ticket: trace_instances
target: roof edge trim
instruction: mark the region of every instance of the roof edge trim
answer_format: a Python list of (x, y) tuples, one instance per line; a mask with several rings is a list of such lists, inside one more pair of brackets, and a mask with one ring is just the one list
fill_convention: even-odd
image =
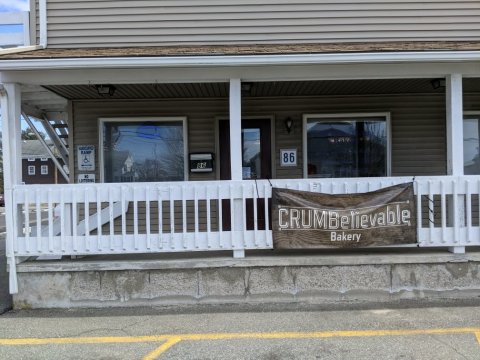
[(141, 68), (164, 67), (199, 67), (222, 66), (260, 66), (283, 65), (344, 64), (379, 63), (431, 62), (480, 61), (480, 51), (417, 51), (415, 52), (361, 53), (350, 53), (340, 54), (336, 53), (312, 54), (257, 55), (199, 56), (140, 57), (117, 57), (83, 58), (30, 59), (18, 59), (0, 60), (0, 71), (13, 70), (48, 70), (98, 68)]

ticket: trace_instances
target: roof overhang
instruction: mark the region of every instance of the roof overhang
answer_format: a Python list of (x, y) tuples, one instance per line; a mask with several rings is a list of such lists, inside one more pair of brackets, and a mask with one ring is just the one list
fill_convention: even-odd
[(254, 66), (305, 65), (338, 64), (359, 64), (424, 62), (473, 62), (480, 61), (480, 51), (417, 51), (415, 52), (393, 52), (349, 53), (295, 54), (281, 54), (269, 55), (187, 56), (141, 57), (105, 57), (83, 58), (25, 59), (0, 59), (0, 71), (19, 70), (55, 70), (78, 69), (99, 69), (103, 68), (120, 69), (182, 67), (205, 67)]

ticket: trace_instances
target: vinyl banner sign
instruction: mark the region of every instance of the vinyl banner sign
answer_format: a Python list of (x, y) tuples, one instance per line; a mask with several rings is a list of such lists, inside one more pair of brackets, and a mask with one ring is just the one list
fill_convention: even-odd
[(272, 192), (273, 218), (273, 239), (275, 248), (313, 248), (336, 247), (358, 247), (409, 244), (417, 243), (415, 200), (413, 189), (413, 183), (407, 183), (381, 189), (377, 191), (365, 193), (333, 195), (320, 193), (273, 188)]

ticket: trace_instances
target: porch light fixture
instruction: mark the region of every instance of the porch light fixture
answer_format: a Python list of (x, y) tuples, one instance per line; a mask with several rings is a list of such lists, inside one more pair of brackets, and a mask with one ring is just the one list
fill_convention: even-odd
[(114, 95), (116, 88), (112, 85), (96, 85), (96, 90), (97, 88), (98, 95), (103, 96), (110, 96), (110, 97)]
[(285, 120), (285, 127), (287, 131), (287, 133), (291, 134), (290, 133), (293, 125), (293, 120), (289, 117), (288, 116)]
[(249, 96), (251, 95), (252, 83), (248, 82), (242, 82), (241, 85), (241, 95), (244, 96)]
[(444, 78), (437, 78), (439, 79), (435, 79), (431, 80), (431, 82), (432, 88), (436, 90), (443, 87), (443, 88), (446, 86), (446, 82)]

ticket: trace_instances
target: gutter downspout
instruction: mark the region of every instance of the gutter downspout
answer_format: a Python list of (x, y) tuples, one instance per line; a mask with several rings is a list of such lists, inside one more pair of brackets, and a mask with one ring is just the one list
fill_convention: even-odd
[[(0, 49), (0, 55), (4, 55), (24, 52), (45, 49), (47, 46), (47, 0), (39, 0), (39, 9), (38, 7), (39, 15), (39, 45), (29, 45), (6, 49)], [(24, 25), (24, 31), (30, 31), (29, 29), (25, 29), (25, 23)]]

